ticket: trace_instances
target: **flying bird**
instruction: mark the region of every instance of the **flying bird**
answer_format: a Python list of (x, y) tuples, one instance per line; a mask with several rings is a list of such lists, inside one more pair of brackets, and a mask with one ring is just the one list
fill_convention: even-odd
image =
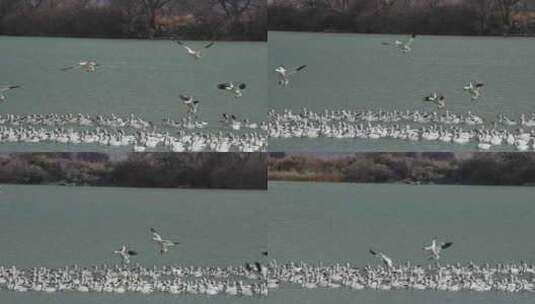
[(87, 72), (94, 72), (98, 66), (101, 66), (95, 61), (80, 61), (79, 63), (74, 65), (65, 67), (60, 70), (65, 71), (67, 71), (79, 68), (83, 69)]
[(403, 53), (407, 53), (411, 51), (412, 50), (411, 46), (417, 35), (413, 33), (407, 42), (403, 42), (399, 40), (394, 41), (393, 43), (389, 42), (383, 42), (383, 45), (393, 46), (399, 48)]
[(246, 89), (246, 87), (247, 87), (245, 83), (233, 82), (228, 82), (226, 83), (222, 83), (217, 86), (218, 89), (227, 91), (233, 93), (235, 98), (239, 98), (243, 96), (242, 90)]
[(295, 74), (304, 69), (308, 66), (304, 65), (301, 65), (301, 66), (292, 69), (288, 69), (284, 66), (280, 66), (275, 69), (275, 72), (277, 72), (279, 76), (279, 82), (278, 80), (279, 85), (284, 86), (288, 86), (289, 82), (289, 77), (294, 74)]
[(123, 245), (120, 250), (116, 250), (112, 253), (119, 255), (122, 259), (123, 264), (129, 264), (130, 262), (130, 256), (134, 256), (137, 255), (137, 252), (132, 250), (128, 250), (126, 245)]
[(13, 89), (16, 89), (22, 87), (19, 85), (7, 85), (5, 86), (0, 86), (0, 101), (3, 101), (7, 99), (7, 97), (4, 93)]
[(150, 230), (152, 234), (152, 240), (156, 242), (160, 247), (160, 254), (162, 255), (167, 252), (169, 248), (179, 244), (181, 243), (169, 240), (162, 239), (161, 235), (153, 228), (150, 229)]
[(484, 83), (478, 81), (474, 82), (470, 81), (469, 84), (464, 87), (464, 90), (470, 94), (472, 101), (475, 101), (481, 97), (481, 89), (483, 88), (484, 84)]
[[(197, 60), (201, 58), (202, 56), (201, 50), (199, 50), (193, 49), (182, 42), (182, 41), (179, 40), (175, 41), (180, 45), (186, 50), (187, 54), (191, 56), (195, 59)], [(204, 49), (207, 49), (211, 47), (215, 44), (214, 42), (210, 42), (204, 46)]]
[(389, 257), (384, 254), (380, 252), (377, 252), (372, 249), (370, 249), (369, 252), (373, 255), (382, 260), (382, 261), (388, 269), (391, 269), (393, 266), (393, 262)]
[(433, 239), (431, 245), (427, 246), (423, 248), (424, 251), (428, 251), (431, 254), (430, 259), (432, 259), (439, 260), (441, 251), (450, 247), (453, 245), (453, 242), (444, 242), (438, 245), (436, 239)]
[(431, 102), (435, 104), (439, 109), (444, 108), (446, 105), (445, 100), (446, 100), (445, 96), (437, 94), (436, 92), (432, 94), (425, 97), (424, 100), (426, 102)]
[(186, 106), (188, 110), (188, 115), (196, 115), (200, 101), (195, 99), (194, 98), (193, 96), (189, 95), (182, 94), (178, 96), (180, 97), (180, 98)]

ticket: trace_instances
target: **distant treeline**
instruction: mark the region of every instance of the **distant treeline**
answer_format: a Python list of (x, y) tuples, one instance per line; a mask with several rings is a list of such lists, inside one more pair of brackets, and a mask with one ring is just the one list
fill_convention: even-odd
[(351, 156), (331, 155), (330, 156), (309, 154), (297, 155), (287, 155), (283, 153), (271, 153), (268, 162), (268, 172), (269, 180), (296, 181), (341, 182), (368, 183), (454, 184), (471, 185), (535, 185), (535, 153), (478, 153), (457, 155), (453, 153), (359, 153)]
[(272, 0), (268, 6), (269, 30), (292, 31), (333, 32), (375, 33), (408, 34), (412, 33), (438, 35), (535, 35), (535, 1), (531, 0)]
[(250, 189), (267, 189), (265, 155), (261, 153), (130, 153), (124, 159), (118, 160), (110, 159), (110, 155), (99, 153), (13, 153), (9, 154), (0, 154), (0, 183), (9, 184), (47, 184), (132, 187), (191, 188)]
[(88, 37), (109, 38), (173, 38), (199, 40), (245, 40), (266, 41), (267, 13), (265, 0), (73, 0), (0, 0), (0, 35), (36, 36)]

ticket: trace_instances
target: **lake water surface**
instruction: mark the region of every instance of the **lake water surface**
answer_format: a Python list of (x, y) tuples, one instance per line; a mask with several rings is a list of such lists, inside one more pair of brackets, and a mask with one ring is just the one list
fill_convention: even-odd
[[(349, 262), (361, 266), (378, 264), (376, 258), (367, 253), (370, 248), (381, 250), (397, 263), (409, 262), (425, 266), (428, 262), (421, 248), (434, 237), (444, 241), (453, 241), (454, 245), (443, 253), (440, 263), (519, 263), (523, 261), (535, 264), (535, 243), (530, 241), (535, 227), (535, 208), (531, 199), (535, 194), (535, 189), (516, 187), (421, 186), (361, 184), (296, 183), (272, 182), (270, 186), (270, 221), (269, 240), (271, 256), (281, 262), (298, 261), (329, 264)], [(365, 291), (282, 288), (270, 292), (270, 303), (449, 303), (533, 303), (533, 294), (467, 293), (422, 292), (404, 291), (385, 292), (370, 290)]]
[[(287, 109), (298, 111), (305, 107), (312, 111), (335, 110), (420, 110), (434, 111), (434, 106), (422, 102), (423, 97), (435, 91), (447, 96), (447, 110), (459, 113), (471, 111), (488, 120), (496, 120), (497, 113), (505, 113), (509, 118), (518, 119), (520, 114), (535, 112), (533, 79), (535, 79), (535, 39), (529, 38), (428, 36), (418, 36), (412, 45), (412, 52), (405, 54), (394, 48), (382, 45), (384, 41), (407, 40), (407, 36), (276, 32), (269, 32), (269, 55), (270, 77), (269, 82), (270, 108), (278, 110)], [(270, 151), (323, 151), (322, 146), (328, 146), (331, 151), (389, 151), (440, 150), (444, 151), (475, 150), (475, 145), (444, 145), (439, 143), (425, 144), (409, 144), (399, 141), (338, 140), (333, 143), (322, 139), (306, 140), (271, 140)], [(280, 87), (277, 83), (277, 75), (273, 70), (279, 65), (294, 67), (307, 64), (307, 69), (292, 77), (289, 87)], [(465, 84), (474, 80), (484, 81), (483, 97), (474, 104), (462, 89)]]

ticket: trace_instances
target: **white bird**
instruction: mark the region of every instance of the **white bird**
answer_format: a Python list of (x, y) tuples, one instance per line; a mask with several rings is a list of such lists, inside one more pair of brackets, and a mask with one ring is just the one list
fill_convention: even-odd
[(182, 95), (179, 95), (180, 98), (186, 106), (188, 110), (188, 114), (190, 115), (194, 115), (196, 114), (198, 110), (198, 106), (200, 102), (199, 100), (194, 99), (194, 97), (190, 95), (180, 94)]
[(181, 243), (169, 240), (166, 240), (162, 239), (161, 235), (153, 228), (150, 229), (150, 230), (152, 234), (152, 240), (156, 242), (160, 247), (160, 254), (162, 254), (162, 255), (168, 251), (169, 247), (172, 247)]
[(464, 90), (468, 92), (471, 96), (472, 101), (475, 101), (480, 98), (481, 94), (481, 88), (485, 85), (481, 82), (477, 82), (479, 81), (474, 82), (470, 81), (469, 84), (464, 87)]
[(435, 104), (439, 109), (444, 108), (446, 104), (445, 101), (446, 100), (445, 96), (437, 94), (436, 92), (432, 94), (425, 97), (424, 100), (426, 102), (431, 102)]
[(0, 101), (3, 101), (7, 99), (7, 97), (4, 93), (13, 89), (19, 88), (22, 86), (16, 85), (8, 85), (6, 86), (0, 86)]
[(128, 250), (126, 245), (123, 245), (120, 250), (116, 250), (112, 253), (119, 255), (122, 259), (123, 264), (129, 264), (130, 262), (130, 256), (134, 256), (138, 253), (132, 250)]
[(228, 82), (226, 83), (222, 83), (217, 86), (218, 89), (228, 91), (232, 93), (233, 93), (235, 98), (239, 98), (243, 96), (242, 90), (246, 89), (246, 84), (244, 83), (232, 82)]
[(65, 67), (60, 70), (65, 71), (67, 71), (78, 68), (85, 69), (86, 72), (92, 72), (96, 71), (96, 67), (101, 66), (95, 61), (91, 61), (87, 60), (85, 61), (81, 61), (77, 64), (70, 66)]
[[(201, 50), (196, 50), (186, 45), (181, 41), (178, 40), (177, 43), (182, 46), (186, 50), (187, 54), (191, 56), (195, 59), (200, 59), (202, 56)], [(210, 42), (210, 43), (204, 46), (204, 49), (207, 49), (211, 47), (215, 44), (214, 42)]]
[(440, 260), (440, 253), (442, 249), (446, 249), (452, 246), (454, 242), (444, 242), (439, 245), (437, 243), (436, 239), (433, 239), (431, 245), (424, 247), (423, 250), (426, 251), (430, 252), (431, 256), (430, 257), (430, 259)]
[(411, 46), (416, 37), (416, 34), (412, 34), (412, 35), (406, 43), (405, 41), (405, 43), (399, 40), (394, 41), (394, 43), (388, 42), (383, 42), (383, 45), (387, 45), (396, 47), (400, 49), (403, 53), (407, 53), (411, 51), (412, 50)]
[(373, 255), (377, 257), (382, 260), (382, 261), (390, 270), (393, 266), (393, 261), (387, 256), (381, 252), (377, 252), (372, 249), (370, 249), (369, 252)]
[(295, 74), (304, 69), (308, 66), (304, 65), (303, 65), (296, 68), (290, 69), (288, 69), (284, 66), (280, 66), (275, 69), (275, 72), (277, 72), (279, 76), (279, 85), (284, 86), (288, 86), (289, 82), (289, 77), (294, 74)]

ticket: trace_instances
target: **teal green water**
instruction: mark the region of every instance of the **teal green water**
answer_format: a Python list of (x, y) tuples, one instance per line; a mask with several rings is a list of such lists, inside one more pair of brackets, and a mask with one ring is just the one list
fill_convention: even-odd
[[(442, 263), (470, 262), (482, 263), (535, 262), (535, 244), (531, 241), (534, 228), (535, 207), (531, 204), (535, 189), (518, 187), (419, 186), (364, 184), (292, 183), (271, 182), (269, 191), (231, 191), (28, 186), (2, 185), (0, 196), (0, 264), (25, 266), (36, 265), (58, 266), (71, 264), (88, 265), (119, 262), (111, 252), (124, 242), (141, 252), (135, 261), (144, 264), (193, 264), (212, 265), (237, 264), (258, 259), (259, 252), (268, 248), (272, 257), (280, 262), (293, 261), (336, 263), (351, 262), (357, 265), (378, 263), (367, 251), (371, 247), (384, 251), (397, 262), (428, 263), (420, 248), (433, 237), (454, 242), (454, 246), (443, 253)], [(144, 295), (132, 294), (121, 295), (81, 294), (71, 293), (48, 295), (31, 293), (20, 294), (4, 291), (0, 294), (0, 303), (147, 303), (220, 303), (328, 303), (457, 303), (533, 303), (531, 294), (458, 293), (395, 291), (307, 290), (283, 288), (271, 291), (270, 297), (250, 299), (227, 297)], [(155, 226), (168, 236), (183, 243), (162, 258), (150, 240), (149, 228)]]
[[(423, 97), (434, 91), (444, 93), (448, 100), (447, 108), (451, 111), (462, 113), (472, 111), (486, 119), (495, 119), (497, 114), (502, 112), (516, 120), (521, 113), (534, 113), (533, 99), (535, 88), (532, 81), (535, 77), (535, 39), (529, 38), (428, 36), (419, 36), (412, 45), (413, 51), (405, 55), (396, 49), (381, 44), (385, 41), (406, 40), (406, 36), (276, 32), (269, 32), (269, 55), (270, 77), (269, 82), (270, 108), (299, 110), (304, 107), (316, 111), (327, 109), (354, 109), (413, 110), (420, 109), (432, 111), (433, 107), (422, 103)], [(440, 150), (444, 151), (475, 150), (473, 145), (410, 144), (398, 141), (339, 140), (335, 142), (320, 139), (298, 141), (292, 140), (271, 140), (270, 151), (318, 150), (345, 151), (383, 151)], [(292, 68), (306, 63), (307, 69), (292, 77), (290, 85), (285, 88), (278, 86), (275, 67), (282, 64)], [(480, 102), (473, 104), (462, 89), (469, 80), (480, 80), (486, 84)]]
[(489, 263), (526, 261), (535, 263), (535, 243), (529, 241), (535, 228), (535, 207), (532, 202), (535, 192), (534, 188), (510, 187), (426, 186), (363, 184), (292, 183), (270, 183), (271, 200), (270, 207), (270, 245), (274, 258), (284, 261), (299, 259), (311, 262), (350, 262), (360, 265), (375, 263), (375, 258), (366, 252), (372, 247), (381, 250), (398, 262), (426, 263), (426, 257), (420, 249), (434, 237), (455, 242), (455, 246), (444, 254), (441, 261), (445, 263), (464, 262)]
[[(367, 252), (371, 247), (381, 250), (395, 261), (424, 265), (428, 262), (420, 249), (435, 236), (442, 240), (451, 240), (455, 244), (442, 254), (441, 263), (472, 262), (478, 263), (521, 262), (535, 263), (535, 243), (531, 241), (533, 237), (535, 209), (532, 200), (535, 194), (534, 188), (499, 187), (431, 186), (360, 184), (292, 183), (273, 182), (269, 184), (271, 201), (269, 240), (271, 256), (281, 262), (302, 260), (311, 263), (342, 263), (349, 262), (359, 265), (377, 264), (377, 260)], [(369, 290), (362, 291), (317, 289), (309, 290), (284, 288), (270, 292), (269, 303), (369, 303), (374, 304), (407, 303), (465, 303), (470, 304), (533, 303), (533, 295), (524, 294), (415, 292), (406, 291), (384, 292)]]
[[(38, 265), (56, 266), (77, 264), (81, 265), (114, 264), (121, 261), (111, 253), (125, 243), (141, 253), (135, 261), (144, 265), (163, 264), (219, 265), (238, 264), (257, 258), (266, 245), (267, 235), (265, 212), (266, 191), (179, 190), (34, 186), (18, 186), (4, 185), (0, 194), (0, 264), (25, 266)], [(180, 241), (181, 245), (169, 251), (167, 255), (161, 256), (151, 240), (150, 227), (158, 228), (164, 236)]]
[[(256, 121), (264, 120), (267, 103), (266, 73), (267, 43), (241, 42), (217, 42), (212, 48), (205, 50), (203, 60), (196, 61), (187, 55), (181, 47), (171, 41), (53, 38), (0, 37), (0, 84), (20, 84), (24, 88), (10, 92), (8, 101), (1, 104), (0, 113), (112, 113), (125, 114), (134, 113), (157, 122), (166, 117), (176, 118), (184, 116), (186, 110), (178, 98), (179, 92), (195, 95), (201, 102), (199, 116), (215, 127), (219, 127), (218, 120), (222, 112), (235, 113), (241, 117)], [(238, 101), (217, 89), (216, 84), (227, 81), (243, 81), (249, 85), (243, 97)], [(59, 71), (62, 67), (92, 58), (102, 65), (95, 73), (87, 73), (80, 70), (65, 72)], [(206, 42), (187, 42), (194, 48), (199, 48)]]

